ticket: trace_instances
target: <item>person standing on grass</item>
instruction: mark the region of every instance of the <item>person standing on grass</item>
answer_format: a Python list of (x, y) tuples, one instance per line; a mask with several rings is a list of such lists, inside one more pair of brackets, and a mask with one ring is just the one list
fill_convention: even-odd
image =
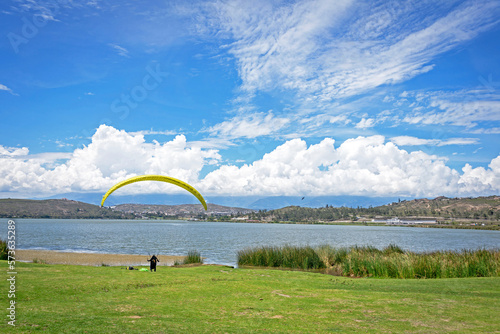
[(154, 255), (151, 257), (152, 258), (147, 260), (150, 262), (150, 270), (152, 273), (153, 269), (156, 273), (156, 270), (157, 262), (160, 262), (158, 258)]

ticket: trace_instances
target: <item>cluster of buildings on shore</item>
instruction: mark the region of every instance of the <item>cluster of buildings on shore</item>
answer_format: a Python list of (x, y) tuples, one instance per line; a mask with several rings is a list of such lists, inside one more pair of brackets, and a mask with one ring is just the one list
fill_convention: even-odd
[(437, 224), (437, 223), (436, 219), (428, 218), (405, 218), (401, 219), (397, 217), (393, 217), (395, 218), (388, 218), (390, 219), (382, 218), (378, 218), (372, 219), (373, 224), (374, 223), (385, 223), (388, 225), (412, 225), (425, 224), (423, 225)]
[(209, 204), (208, 211), (205, 211), (201, 205), (152, 205), (130, 204), (123, 204), (116, 206), (110, 206), (111, 209), (140, 216), (144, 219), (147, 219), (147, 215), (170, 216), (193, 217), (200, 216), (216, 216), (214, 217), (237, 215), (253, 212), (255, 210)]

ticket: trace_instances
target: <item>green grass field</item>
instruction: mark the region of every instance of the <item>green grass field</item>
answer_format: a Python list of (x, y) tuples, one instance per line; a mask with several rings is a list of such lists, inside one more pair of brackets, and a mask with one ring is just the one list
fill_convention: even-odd
[[(21, 333), (45, 331), (52, 333), (227, 333), (269, 332), (274, 333), (326, 333), (333, 332), (436, 333), (453, 332), (457, 333), (500, 332), (500, 278), (416, 279), (380, 279), (366, 278), (356, 279), (306, 272), (263, 269), (234, 269), (220, 266), (170, 267), (159, 267), (156, 273), (123, 270), (119, 267), (95, 267), (17, 263), (16, 300), (16, 328), (7, 325), (8, 283), (4, 278), (0, 284), (3, 315), (0, 332)], [(7, 262), (1, 261), (2, 268), (7, 272)]]

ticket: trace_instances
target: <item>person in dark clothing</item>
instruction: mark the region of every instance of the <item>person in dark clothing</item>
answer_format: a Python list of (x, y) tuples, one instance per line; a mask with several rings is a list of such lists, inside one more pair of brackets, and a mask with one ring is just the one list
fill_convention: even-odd
[(156, 272), (157, 261), (158, 262), (160, 262), (158, 258), (154, 255), (151, 257), (152, 258), (147, 260), (150, 262), (150, 271), (154, 271), (153, 270)]

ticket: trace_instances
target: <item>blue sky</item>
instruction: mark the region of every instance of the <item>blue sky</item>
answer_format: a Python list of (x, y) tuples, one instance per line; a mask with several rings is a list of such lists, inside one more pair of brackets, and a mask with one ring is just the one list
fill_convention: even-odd
[[(215, 196), (328, 195), (401, 196), (417, 197), (490, 195), (500, 193), (500, 4), (496, 1), (232, 1), (43, 1), (17, 0), (0, 3), (0, 197), (41, 197), (73, 192), (101, 192), (126, 177), (148, 173), (161, 173), (179, 178), (194, 184), (203, 194)], [(122, 194), (163, 192), (167, 188), (149, 184), (124, 189)]]

